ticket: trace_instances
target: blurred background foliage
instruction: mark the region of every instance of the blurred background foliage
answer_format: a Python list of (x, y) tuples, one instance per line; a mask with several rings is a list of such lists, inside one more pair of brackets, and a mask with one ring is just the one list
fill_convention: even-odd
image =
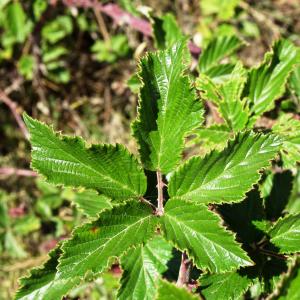
[[(86, 199), (91, 197), (87, 192), (56, 187), (46, 183), (30, 171), (30, 147), (16, 121), (16, 116), (25, 111), (34, 117), (53, 124), (55, 128), (70, 134), (81, 135), (90, 142), (124, 143), (131, 151), (136, 152), (136, 145), (130, 137), (130, 121), (135, 117), (139, 82), (136, 74), (138, 58), (147, 51), (166, 47), (185, 34), (190, 38), (193, 57), (191, 71), (195, 72), (199, 53), (214, 37), (235, 34), (248, 44), (230, 57), (230, 61), (242, 60), (247, 66), (259, 64), (274, 39), (284, 37), (300, 46), (300, 0), (173, 0), (136, 0), (102, 1), (42, 0), (24, 1), (0, 0), (0, 237), (0, 299), (11, 299), (18, 285), (17, 279), (30, 268), (38, 265), (46, 259), (47, 252), (69, 235), (73, 227), (84, 221), (85, 217), (80, 208), (87, 203)], [(70, 293), (69, 299), (114, 299), (121, 271), (117, 264), (94, 283), (81, 285)], [(275, 177), (272, 173), (263, 185), (266, 201), (270, 194), (273, 180), (285, 180), (293, 184), (293, 191), (288, 197), (289, 211), (299, 211), (300, 174), (296, 168), (294, 173)], [(288, 95), (280, 100), (280, 109), (298, 115), (300, 108), (300, 67), (290, 77)], [(214, 117), (214, 110), (207, 106), (207, 123)], [(272, 121), (272, 115), (268, 115), (262, 121), (264, 125)], [(199, 138), (205, 140), (206, 135), (203, 131)], [(77, 204), (71, 206), (70, 200)], [(207, 150), (210, 144), (207, 140)]]

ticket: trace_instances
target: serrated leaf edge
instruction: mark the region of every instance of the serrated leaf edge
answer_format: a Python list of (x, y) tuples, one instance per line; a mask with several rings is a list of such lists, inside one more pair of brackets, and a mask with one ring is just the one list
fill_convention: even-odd
[[(223, 219), (221, 218), (219, 214), (215, 212), (208, 209), (207, 205), (200, 203), (193, 203), (196, 206), (201, 206), (206, 207), (206, 209), (219, 219), (219, 224), (218, 222), (219, 228), (225, 229), (224, 230), (224, 231), (232, 236), (236, 244), (245, 254), (245, 256), (253, 263), (246, 265), (242, 265), (238, 268), (233, 267), (229, 269), (223, 271), (219, 271), (218, 274), (228, 273), (229, 272), (235, 270), (237, 270), (242, 267), (248, 266), (252, 266), (255, 264), (254, 263), (250, 258), (245, 250), (241, 247), (243, 245), (239, 242), (238, 242), (236, 238), (237, 234), (229, 229), (228, 228), (224, 223)], [(167, 240), (167, 242), (174, 246), (176, 249), (182, 252), (186, 252), (188, 256), (189, 259), (192, 260), (194, 266), (195, 266), (202, 271), (206, 272), (210, 272), (209, 268), (207, 267), (198, 266), (195, 262), (195, 258), (189, 253), (189, 249), (185, 248), (181, 249), (178, 245), (176, 240), (176, 242), (170, 241)], [(175, 197), (170, 199), (181, 199), (179, 200), (187, 203), (191, 203), (190, 201), (187, 201), (183, 199), (177, 198), (179, 197)], [(160, 225), (160, 229), (163, 234), (165, 230), (163, 230)]]
[[(138, 96), (137, 115), (135, 119), (131, 124), (131, 135), (136, 139), (138, 146), (138, 151), (140, 154), (141, 148), (139, 144), (138, 139), (134, 131), (134, 127), (141, 122), (140, 115), (140, 111), (142, 107), (142, 100), (140, 92), (145, 85), (145, 83), (141, 75), (142, 71), (142, 60), (148, 60), (149, 57), (153, 55), (156, 56), (160, 53), (164, 52), (169, 49), (162, 49), (152, 53), (148, 52), (142, 57), (139, 59), (137, 68), (138, 70), (136, 74), (139, 80), (140, 84)], [(197, 96), (195, 84), (192, 82), (192, 78), (187, 72), (188, 66), (187, 61), (184, 61), (184, 56), (182, 61), (183, 67), (181, 74), (181, 78), (188, 78), (189, 87), (191, 91), (195, 91), (195, 95), (198, 101), (202, 104), (201, 100)], [(199, 124), (190, 130), (191, 131), (186, 132), (182, 139), (181, 154), (185, 147), (184, 142), (186, 137), (190, 134), (199, 126), (204, 123), (204, 111), (202, 108), (202, 120), (199, 120)], [(159, 169), (155, 169), (152, 165), (148, 170), (155, 171), (160, 171)], [(185, 37), (181, 39), (186, 42), (184, 47), (187, 47), (187, 39), (189, 38)], [(179, 156), (177, 166), (180, 161), (181, 156)], [(149, 167), (145, 164), (145, 168)], [(174, 45), (170, 46), (173, 47)], [(156, 123), (157, 125), (157, 118)]]
[[(113, 144), (103, 143), (101, 142), (96, 144), (92, 144), (88, 145), (86, 141), (82, 137), (74, 135), (73, 136), (69, 135), (65, 135), (60, 131), (55, 131), (52, 125), (48, 125), (44, 122), (38, 120), (31, 117), (24, 111), (23, 116), (24, 120), (27, 127), (30, 127), (29, 122), (36, 122), (43, 126), (48, 128), (54, 136), (58, 138), (61, 142), (63, 139), (68, 140), (72, 140), (76, 139), (82, 146), (86, 151), (93, 149), (95, 147), (100, 147), (104, 149), (111, 149), (116, 151), (120, 150), (126, 152), (132, 160), (136, 162), (137, 167), (139, 171), (144, 174), (145, 178), (146, 178), (143, 167), (137, 157), (133, 154), (122, 144), (117, 143)], [(47, 176), (39, 172), (39, 170), (34, 166), (34, 162), (32, 160), (30, 164), (31, 169), (35, 170), (41, 177), (46, 179), (46, 181), (51, 183), (56, 186), (65, 188), (70, 186), (69, 185), (53, 183)], [(134, 194), (137, 192), (126, 187), (126, 189), (130, 191)], [(77, 186), (80, 188), (86, 188), (83, 186)], [(136, 195), (137, 198), (143, 195)], [(110, 178), (110, 180), (115, 181), (114, 179)], [(31, 152), (33, 149), (31, 146)], [(73, 153), (68, 153), (71, 154)]]
[[(269, 136), (269, 137), (273, 136), (278, 139), (278, 140), (280, 147), (278, 150), (278, 154), (280, 150), (281, 152), (282, 144), (282, 138), (279, 136), (274, 134), (270, 134), (256, 133), (254, 131), (250, 130), (245, 130), (237, 132), (234, 136), (233, 136), (229, 138), (227, 142), (225, 147), (221, 150), (215, 150), (215, 149), (203, 156), (199, 155), (194, 156), (190, 158), (183, 163), (176, 169), (172, 173), (169, 181), (171, 181), (172, 177), (176, 173), (178, 173), (184, 170), (185, 165), (189, 163), (193, 160), (199, 159), (199, 158), (203, 160), (210, 156), (215, 152), (220, 153), (226, 149), (229, 145), (231, 143), (236, 139), (238, 135), (245, 133), (250, 133), (248, 134), (254, 133), (258, 135), (265, 136)], [(268, 160), (269, 164), (268, 166), (264, 167), (263, 167), (256, 172), (260, 176), (256, 182), (252, 184), (250, 188), (244, 194), (242, 198), (238, 201), (232, 201), (210, 202), (198, 202), (186, 199), (179, 196), (173, 196), (171, 197), (177, 198), (190, 203), (195, 203), (208, 205), (209, 204), (217, 204), (219, 205), (224, 204), (237, 203), (241, 202), (246, 198), (246, 194), (251, 191), (260, 180), (263, 174), (263, 171), (270, 167), (270, 163), (275, 159), (275, 155), (273, 159)]]

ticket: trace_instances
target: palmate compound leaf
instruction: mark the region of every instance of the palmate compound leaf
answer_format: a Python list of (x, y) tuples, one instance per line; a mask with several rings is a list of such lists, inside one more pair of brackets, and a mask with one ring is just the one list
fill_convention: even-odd
[(202, 97), (207, 100), (212, 101), (217, 105), (220, 113), (225, 120), (229, 127), (235, 132), (243, 129), (246, 127), (248, 120), (248, 109), (246, 99), (241, 100), (241, 96), (244, 86), (246, 79), (246, 71), (243, 67), (239, 61), (235, 66), (230, 75), (228, 75), (227, 80), (221, 84), (217, 85), (212, 81), (210, 77), (204, 74), (200, 74), (196, 82), (196, 86), (198, 90), (200, 90)]
[(144, 244), (129, 250), (121, 259), (121, 264), (123, 271), (121, 282), (121, 287), (118, 293), (118, 299), (133, 299), (140, 300), (147, 299), (151, 300), (155, 298), (157, 291), (158, 280), (163, 272), (167, 271), (167, 263), (172, 257), (172, 246), (168, 243), (160, 236), (158, 235)]
[(87, 271), (97, 274), (103, 271), (115, 258), (124, 254), (130, 247), (137, 246), (145, 242), (154, 235), (157, 224), (157, 217), (152, 214), (152, 210), (143, 203), (135, 202), (128, 202), (127, 204), (118, 206), (106, 211), (102, 212), (98, 220), (75, 229), (71, 238), (63, 244), (62, 249), (63, 253), (59, 261), (58, 269), (59, 277), (65, 279), (74, 276), (84, 277)]
[(181, 288), (172, 283), (169, 282), (164, 280), (159, 280), (159, 283), (158, 296), (155, 300), (200, 300), (199, 296), (194, 295), (191, 293), (185, 288)]
[(245, 197), (245, 193), (250, 190), (255, 183), (259, 180), (260, 174), (258, 171), (268, 166), (270, 161), (280, 149), (281, 141), (279, 137), (272, 135), (255, 134), (254, 132), (243, 132), (237, 134), (234, 140), (230, 140), (227, 147), (222, 152), (213, 151), (203, 158), (199, 157), (193, 157), (181, 167), (171, 176), (168, 189), (170, 197), (174, 197), (198, 203), (220, 203), (239, 202)]
[(240, 275), (238, 272), (230, 272), (222, 274), (206, 274), (202, 275), (199, 279), (201, 293), (205, 298), (207, 300), (213, 300), (217, 299), (228, 300), (234, 300), (241, 299), (241, 297), (252, 284), (253, 282), (249, 277)]
[(184, 144), (184, 138), (187, 134), (200, 125), (203, 120), (203, 107), (190, 83), (189, 77), (183, 73), (186, 71), (186, 64), (189, 60), (189, 56), (185, 40), (181, 40), (170, 48), (154, 53), (150, 53), (140, 61), (140, 71), (139, 75), (143, 84), (140, 93), (140, 99), (137, 119), (133, 124), (133, 132), (139, 144), (142, 161), (147, 169), (154, 170), (159, 170), (164, 173), (167, 173), (173, 169), (181, 159), (181, 155)]
[(200, 270), (207, 270), (220, 273), (232, 270), (237, 269), (241, 266), (247, 266), (252, 265), (252, 262), (245, 252), (241, 249), (240, 245), (236, 242), (232, 233), (221, 226), (221, 218), (212, 212), (203, 204), (196, 204), (179, 199), (173, 198), (168, 201), (165, 207), (165, 213), (161, 220), (161, 227), (163, 234), (167, 240), (172, 242), (176, 248), (182, 251), (186, 251), (189, 257)]
[(291, 253), (300, 252), (300, 213), (295, 215), (290, 215), (286, 217), (279, 220), (271, 229), (269, 233), (272, 243), (279, 248), (280, 253)]
[(245, 88), (244, 95), (248, 97), (251, 104), (250, 111), (252, 115), (252, 124), (261, 114), (274, 108), (275, 104), (275, 100), (279, 98), (285, 91), (285, 84), (290, 74), (293, 70), (295, 66), (300, 60), (300, 52), (289, 40), (277, 40), (274, 44), (271, 52), (266, 54), (264, 62), (257, 68), (252, 69), (249, 74)]
[(20, 282), (21, 286), (17, 292), (15, 298), (17, 300), (56, 300), (60, 299), (71, 289), (75, 286), (80, 283), (80, 278), (71, 276), (65, 279), (58, 279), (56, 272), (56, 268), (58, 264), (58, 259), (61, 254), (60, 246), (49, 253), (50, 259), (40, 268), (36, 268), (31, 270), (28, 277), (21, 278)]
[(120, 200), (142, 196), (146, 190), (146, 178), (142, 169), (134, 157), (121, 145), (112, 146), (103, 144), (99, 145), (94, 145), (87, 149), (83, 140), (78, 137), (72, 137), (62, 136), (53, 132), (51, 128), (44, 124), (24, 114), (24, 119), (30, 133), (30, 140), (32, 147), (32, 167), (47, 178), (49, 182), (56, 184), (62, 184), (68, 186), (80, 186), (97, 190), (103, 194), (113, 199)]
[(233, 35), (226, 35), (228, 36), (223, 36), (213, 39), (203, 51), (199, 58), (199, 65), (198, 65), (200, 73), (209, 73), (211, 68), (216, 66), (222, 59), (231, 54), (240, 47), (244, 44), (242, 40), (237, 37)]

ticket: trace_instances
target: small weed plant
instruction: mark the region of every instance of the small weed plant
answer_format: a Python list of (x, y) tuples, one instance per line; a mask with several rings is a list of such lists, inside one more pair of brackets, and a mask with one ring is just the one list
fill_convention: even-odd
[[(276, 41), (259, 66), (248, 69), (234, 57), (234, 52), (244, 44), (236, 36), (224, 36), (212, 40), (202, 52), (197, 68), (198, 76), (188, 73), (191, 59), (185, 37), (159, 51), (148, 54), (139, 61), (139, 98), (137, 118), (132, 125), (132, 133), (138, 145), (139, 155), (133, 155), (122, 145), (95, 144), (89, 146), (79, 137), (70, 137), (56, 133), (49, 127), (25, 114), (24, 119), (29, 130), (32, 149), (32, 167), (53, 184), (86, 189), (87, 195), (80, 205), (89, 217), (87, 222), (75, 228), (70, 238), (61, 242), (49, 254), (50, 258), (42, 267), (34, 269), (22, 281), (15, 299), (60, 299), (82, 282), (94, 280), (113, 264), (118, 263), (122, 270), (118, 299), (225, 299), (298, 299), (300, 279), (297, 254), (300, 250), (300, 207), (298, 197), (289, 197), (293, 192), (291, 181), (295, 176), (300, 155), (300, 123), (294, 116), (279, 109), (275, 102), (287, 94), (286, 87), (292, 73), (300, 61), (300, 50), (287, 40)], [(209, 123), (205, 117), (204, 103), (209, 103), (217, 117), (215, 121)], [(271, 121), (263, 123), (267, 115)]]

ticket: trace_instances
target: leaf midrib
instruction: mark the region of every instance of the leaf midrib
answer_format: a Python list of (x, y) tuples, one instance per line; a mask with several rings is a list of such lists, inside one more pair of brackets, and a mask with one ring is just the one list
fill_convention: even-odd
[[(94, 250), (84, 257), (84, 259), (75, 264), (74, 263), (72, 264), (77, 266), (79, 265), (83, 262), (88, 260), (90, 256), (94, 255), (93, 254), (101, 249), (101, 253), (100, 251), (99, 256), (104, 250), (106, 246), (107, 245), (113, 241), (113, 240), (117, 239), (118, 242), (119, 243), (121, 239), (118, 240), (117, 238), (122, 234), (124, 234), (125, 235), (127, 231), (136, 225), (139, 224), (139, 228), (148, 218), (149, 220), (154, 216), (150, 215), (148, 215), (143, 218), (139, 219), (135, 222), (127, 226), (122, 230), (116, 234), (112, 237), (106, 240), (107, 241), (103, 244), (102, 244)], [(65, 278), (62, 274), (64, 273), (59, 270), (59, 268), (62, 261), (63, 263), (63, 256), (58, 266), (58, 278), (62, 279), (66, 279)], [(126, 249), (122, 252), (124, 253), (127, 249)], [(78, 275), (80, 276), (84, 276), (84, 274), (82, 275)], [(112, 257), (114, 256), (109, 256), (109, 258)], [(138, 232), (138, 229), (135, 231)], [(74, 267), (71, 268), (74, 269)], [(102, 271), (97, 272), (98, 273)], [(89, 242), (88, 240), (87, 243)]]
[[(182, 224), (181, 225), (182, 227), (186, 227), (189, 230), (197, 235), (200, 235), (205, 240), (220, 247), (220, 249), (224, 249), (224, 252), (232, 253), (239, 261), (243, 260), (244, 262), (247, 261), (243, 258), (239, 256), (238, 256), (233, 252), (232, 252), (225, 248), (220, 244), (216, 242), (211, 240), (202, 234), (198, 231), (196, 231), (191, 227), (190, 227), (183, 222), (182, 220), (178, 219), (174, 216), (166, 212), (165, 216), (167, 216), (177, 222), (173, 224)], [(206, 251), (207, 256), (210, 257), (209, 253)], [(203, 248), (205, 252), (205, 248), (203, 246)], [(217, 267), (214, 262), (215, 267), (217, 268)], [(172, 224), (174, 223), (170, 222), (170, 224)], [(226, 233), (225, 231), (224, 234)]]
[[(88, 169), (97, 174), (101, 177), (109, 181), (118, 185), (124, 189), (134, 194), (134, 195), (138, 196), (136, 192), (129, 187), (109, 176), (107, 176), (101, 173), (97, 170), (83, 162), (75, 156), (74, 155), (72, 151), (67, 151), (66, 147), (68, 147), (68, 145), (66, 146), (64, 142), (55, 134), (55, 138), (54, 142), (56, 146), (60, 146), (56, 149), (60, 150), (64, 150), (62, 151), (68, 156), (73, 158), (74, 160), (83, 165)], [(84, 148), (84, 150), (88, 151), (88, 148)], [(67, 162), (69, 162), (66, 160), (61, 160)]]

